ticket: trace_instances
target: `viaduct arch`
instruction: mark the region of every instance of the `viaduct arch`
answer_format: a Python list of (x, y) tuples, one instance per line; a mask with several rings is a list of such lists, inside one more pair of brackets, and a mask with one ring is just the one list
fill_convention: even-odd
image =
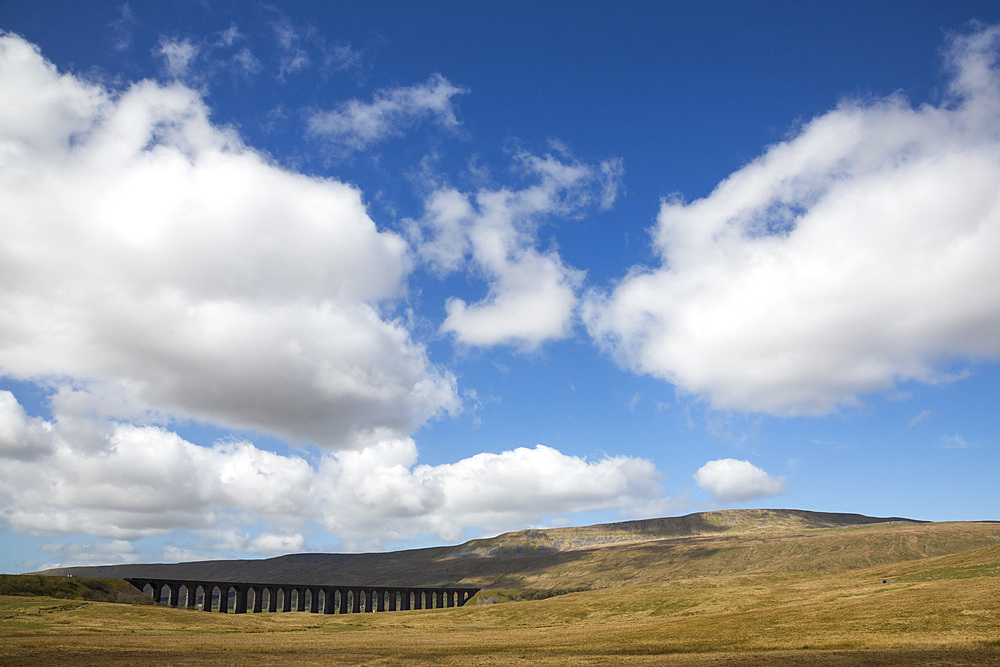
[(305, 611), (313, 613), (334, 614), (360, 613), (461, 607), (480, 589), (467, 587), (436, 587), (422, 588), (381, 586), (312, 585), (184, 580), (134, 577), (124, 579), (144, 593), (149, 589), (154, 601), (162, 602), (166, 590), (167, 604), (175, 607), (200, 608), (204, 611), (224, 613), (245, 613)]

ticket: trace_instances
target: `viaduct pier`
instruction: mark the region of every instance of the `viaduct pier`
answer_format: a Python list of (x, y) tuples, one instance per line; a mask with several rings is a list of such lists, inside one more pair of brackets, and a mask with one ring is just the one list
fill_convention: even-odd
[(311, 585), (205, 581), (146, 578), (124, 579), (144, 593), (148, 591), (156, 602), (164, 602), (175, 607), (181, 606), (223, 613), (244, 613), (306, 611), (313, 613), (335, 614), (415, 610), (463, 606), (480, 589), (465, 587), (440, 587), (420, 588), (381, 586)]

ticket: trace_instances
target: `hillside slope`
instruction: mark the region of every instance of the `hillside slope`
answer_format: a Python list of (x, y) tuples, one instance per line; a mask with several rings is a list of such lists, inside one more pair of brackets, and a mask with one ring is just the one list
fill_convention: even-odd
[[(354, 664), (491, 665), (514, 663), (538, 665), (768, 665), (1000, 665), (996, 628), (1000, 625), (1000, 545), (870, 568), (790, 576), (780, 573), (721, 575), (585, 591), (511, 604), (471, 604), (458, 608), (397, 613), (332, 615), (303, 613), (203, 614), (161, 605), (82, 604), (44, 598), (0, 597), (0, 641), (4, 665), (75, 664), (93, 665), (279, 663), (302, 665)], [(966, 528), (995, 533), (996, 525), (980, 524)], [(483, 591), (492, 599), (500, 591)], [(923, 526), (935, 532), (941, 524)], [(876, 525), (861, 530), (880, 532)]]
[(35, 575), (10, 575), (0, 574), (0, 596), (40, 596), (65, 599), (142, 604), (152, 603), (151, 599), (126, 582), (118, 579), (103, 579), (80, 577), (59, 577)]
[[(518, 662), (526, 664), (709, 664), (713, 665), (1000, 664), (1000, 522), (921, 523), (904, 520), (772, 510), (752, 510), (549, 531), (521, 531), (458, 546), (382, 554), (301, 554), (257, 561), (111, 566), (112, 571), (144, 569), (152, 576), (218, 568), (214, 578), (296, 581), (339, 582), (459, 582), (483, 586), (473, 603), (457, 608), (386, 614), (203, 614), (161, 605), (116, 605), (0, 596), (0, 641), (4, 646), (4, 664), (212, 664), (231, 661), (308, 664), (399, 664), (458, 665)], [(108, 568), (72, 568), (90, 574)]]
[(270, 559), (210, 561), (169, 564), (142, 564), (65, 568), (48, 571), (44, 574), (101, 577), (151, 576), (210, 580), (422, 586), (457, 584), (496, 588), (594, 588), (727, 573), (781, 571), (799, 572), (834, 571), (946, 554), (1000, 542), (1000, 524), (928, 524), (905, 519), (787, 510), (730, 510), (677, 517), (583, 527), (520, 531), (449, 547), (366, 554), (293, 554)]

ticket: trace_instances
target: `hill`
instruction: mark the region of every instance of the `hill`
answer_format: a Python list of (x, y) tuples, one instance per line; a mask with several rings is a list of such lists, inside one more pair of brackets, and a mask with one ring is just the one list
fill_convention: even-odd
[[(617, 664), (805, 665), (903, 664), (944, 665), (1000, 664), (1000, 522), (921, 523), (904, 519), (777, 510), (748, 510), (547, 531), (521, 531), (457, 546), (381, 554), (300, 554), (267, 560), (109, 566), (126, 569), (149, 568), (150, 576), (176, 576), (176, 570), (219, 569), (207, 578), (262, 579), (268, 574), (285, 581), (401, 581), (470, 583), (485, 588), (464, 607), (381, 614), (316, 614), (302, 613), (208, 614), (168, 606), (68, 602), (45, 597), (0, 596), (0, 641), (4, 646), (4, 664), (226, 664), (241, 663), (350, 664)], [(94, 573), (107, 568), (72, 568), (72, 573)]]
[[(705, 512), (684, 516), (581, 527), (517, 531), (453, 546), (368, 554), (295, 554), (260, 560), (230, 560), (60, 568), (42, 574), (119, 578), (131, 576), (318, 584), (332, 583), (425, 586), (456, 584), (493, 588), (599, 588), (627, 582), (653, 581), (705, 573), (783, 568), (798, 571), (868, 566), (983, 545), (959, 525), (927, 531), (923, 522), (900, 518), (787, 510), (754, 509)], [(892, 531), (870, 529), (892, 527)]]

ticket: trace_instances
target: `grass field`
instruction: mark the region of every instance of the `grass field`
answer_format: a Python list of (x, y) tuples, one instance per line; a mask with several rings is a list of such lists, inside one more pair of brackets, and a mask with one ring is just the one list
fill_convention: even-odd
[(846, 664), (1000, 664), (1000, 526), (993, 524), (925, 524), (816, 530), (811, 534), (756, 536), (735, 542), (660, 545), (660, 562), (654, 562), (655, 542), (607, 548), (569, 562), (570, 572), (540, 571), (527, 578), (539, 583), (590, 584), (591, 589), (540, 599), (480, 605), (479, 601), (517, 598), (517, 591), (484, 590), (464, 608), (374, 614), (326, 615), (295, 613), (224, 615), (175, 608), (34, 597), (0, 596), (0, 642), (3, 664), (262, 664), (281, 660), (298, 664), (510, 664)]

